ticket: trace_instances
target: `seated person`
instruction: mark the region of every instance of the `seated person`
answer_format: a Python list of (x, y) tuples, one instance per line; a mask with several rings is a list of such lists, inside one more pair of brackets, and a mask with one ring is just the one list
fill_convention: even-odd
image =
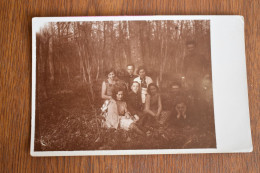
[(103, 81), (102, 85), (101, 94), (101, 98), (105, 100), (109, 100), (112, 99), (112, 94), (115, 87), (121, 87), (125, 89), (126, 90), (127, 88), (125, 82), (117, 77), (116, 72), (113, 68), (109, 70), (108, 70), (105, 75), (106, 75), (107, 79)]
[(115, 112), (116, 104), (115, 100), (112, 99), (112, 94), (116, 84), (117, 79), (116, 74), (114, 69), (109, 69), (106, 73), (106, 75), (107, 79), (102, 83), (101, 96), (102, 99), (104, 99), (104, 103), (101, 109), (102, 110), (102, 114), (105, 120), (102, 120), (102, 127), (108, 128), (112, 128), (117, 129), (119, 124), (119, 118), (117, 112)]
[(131, 90), (128, 95), (128, 102), (127, 100), (128, 109), (132, 115), (136, 115), (140, 118), (138, 122), (138, 125), (142, 126), (143, 124), (144, 119), (143, 108), (142, 100), (140, 90), (140, 86), (138, 82), (134, 81), (131, 85)]
[(117, 129), (119, 126), (119, 116), (118, 114), (116, 101), (113, 99), (109, 99), (111, 100), (106, 100), (103, 105), (101, 109), (102, 113), (101, 115), (103, 116), (104, 120), (102, 120), (102, 122), (101, 126), (105, 128), (112, 129)]
[[(118, 88), (116, 88), (113, 93), (112, 98), (112, 103), (116, 102), (115, 107), (113, 104), (113, 107), (108, 106), (108, 111), (115, 113), (119, 119), (119, 124), (120, 128), (126, 130), (126, 131), (131, 130), (132, 130), (141, 135), (145, 135), (144, 134), (135, 124), (136, 120), (137, 122), (139, 118), (137, 115), (133, 116), (132, 117), (130, 113), (127, 109), (127, 105), (125, 101), (123, 101), (124, 91), (124, 89)], [(114, 110), (109, 110), (112, 109)]]
[(148, 94), (146, 98), (145, 107), (144, 111), (148, 116), (149, 114), (149, 121), (152, 121), (153, 126), (156, 127), (163, 125), (167, 120), (169, 117), (169, 112), (163, 111), (162, 112), (162, 107), (161, 96), (160, 96), (158, 87), (154, 83), (150, 83), (152, 84), (148, 85)]
[(187, 119), (186, 110), (186, 104), (184, 102), (180, 102), (176, 104), (175, 108), (177, 112), (176, 118), (179, 119)]
[(140, 77), (135, 78), (134, 81), (138, 82), (140, 84), (141, 88), (142, 103), (144, 104), (145, 102), (146, 97), (147, 93), (147, 88), (149, 84), (153, 83), (153, 81), (151, 77), (146, 76), (146, 70), (145, 68), (141, 66), (141, 68), (140, 66), (137, 72), (139, 76)]
[(138, 82), (134, 81), (136, 82), (132, 82), (131, 86), (131, 90), (128, 95), (128, 99), (127, 103), (128, 105), (128, 109), (132, 115), (138, 114), (136, 115), (142, 114), (142, 103), (141, 94), (139, 90), (140, 86)]
[(135, 68), (134, 64), (129, 64), (127, 65), (127, 69), (128, 75), (126, 77), (126, 81), (128, 89), (128, 91), (131, 91), (131, 86), (130, 86), (134, 80), (134, 79), (138, 77), (137, 75), (134, 75)]
[(105, 100), (110, 100), (112, 97), (112, 93), (114, 89), (116, 83), (117, 77), (116, 79), (116, 74), (114, 69), (111, 69), (106, 72), (107, 79), (104, 82), (103, 80), (101, 94), (101, 98)]
[(201, 118), (202, 118), (199, 112), (198, 112), (200, 109), (199, 105), (197, 104), (193, 106), (189, 102), (189, 98), (187, 97), (178, 97), (177, 96), (176, 101), (173, 106), (172, 115), (170, 118), (172, 120), (169, 120), (172, 125), (177, 128), (188, 128), (197, 126), (197, 122), (201, 122)]

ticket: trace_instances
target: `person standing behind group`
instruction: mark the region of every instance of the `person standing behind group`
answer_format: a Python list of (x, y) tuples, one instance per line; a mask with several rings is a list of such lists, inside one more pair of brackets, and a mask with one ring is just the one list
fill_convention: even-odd
[(128, 91), (131, 91), (131, 86), (130, 86), (134, 80), (134, 79), (138, 77), (137, 75), (134, 75), (135, 67), (133, 64), (128, 64), (127, 66), (127, 70), (128, 74), (126, 78), (127, 88), (128, 86)]
[(139, 76), (140, 77), (138, 77), (133, 80), (139, 83), (141, 87), (141, 92), (142, 102), (144, 105), (146, 97), (147, 93), (147, 89), (149, 84), (153, 83), (153, 81), (151, 77), (147, 76), (146, 75), (146, 69), (143, 66), (139, 67), (139, 68), (137, 72)]
[(183, 67), (183, 72), (186, 80), (186, 84), (187, 86), (195, 97), (199, 96), (198, 95), (199, 89), (200, 88), (202, 79), (204, 75), (210, 72), (211, 65), (210, 64), (210, 58), (206, 58), (204, 55), (200, 54), (198, 48), (197, 50), (197, 45), (195, 41), (191, 40), (188, 40), (186, 43), (187, 54), (184, 58)]

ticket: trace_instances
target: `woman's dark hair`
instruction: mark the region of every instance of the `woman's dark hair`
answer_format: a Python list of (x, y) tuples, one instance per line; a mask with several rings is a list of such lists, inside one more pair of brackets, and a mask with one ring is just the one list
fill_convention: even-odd
[(139, 74), (140, 70), (144, 70), (146, 72), (147, 71), (145, 67), (144, 66), (140, 66), (139, 68), (138, 66), (137, 74)]
[(122, 100), (124, 100), (125, 93), (125, 89), (121, 87), (115, 87), (112, 92), (112, 98), (115, 100), (117, 100), (117, 96), (115, 95), (117, 95), (119, 91), (123, 91), (123, 95), (124, 93)]
[(155, 83), (152, 83), (148, 85), (147, 91), (150, 96), (151, 94), (150, 89), (151, 87), (155, 87), (157, 90), (157, 92), (159, 92), (159, 88), (158, 87)]
[(107, 77), (109, 73), (114, 72), (115, 76), (116, 74), (116, 70), (114, 68), (110, 68), (110, 69), (105, 71), (105, 77)]

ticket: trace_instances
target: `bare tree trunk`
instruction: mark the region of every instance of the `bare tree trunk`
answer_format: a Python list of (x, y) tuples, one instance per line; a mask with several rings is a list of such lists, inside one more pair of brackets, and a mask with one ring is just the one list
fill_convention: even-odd
[(48, 48), (49, 46), (48, 51), (48, 56), (49, 72), (50, 76), (49, 78), (52, 85), (54, 81), (54, 72), (53, 57), (53, 53), (52, 55), (53, 50), (53, 46), (52, 37), (50, 37), (48, 43)]
[(132, 22), (129, 22), (130, 39), (130, 44), (132, 63), (134, 63), (136, 67), (144, 65), (143, 59), (141, 51), (141, 46), (139, 33), (135, 31), (138, 30), (138, 25), (135, 21), (131, 21)]
[(86, 83), (87, 81), (86, 76), (86, 72), (83, 60), (83, 55), (82, 54), (83, 50), (80, 44), (82, 44), (78, 42), (78, 46), (79, 52), (78, 50), (80, 61), (80, 70), (81, 76), (83, 83)]
[(168, 61), (168, 37), (169, 39), (168, 34), (168, 26), (165, 22), (164, 25), (164, 30), (162, 36), (162, 47), (161, 49), (162, 53), (161, 51), (162, 60), (161, 64), (160, 77), (160, 82), (162, 82), (163, 78), (163, 74), (167, 69), (166, 70), (166, 65)]
[(129, 30), (129, 26), (128, 21), (124, 21), (124, 28), (126, 36), (126, 41), (127, 39), (125, 47), (126, 52), (127, 60), (127, 62), (128, 64), (133, 63), (131, 59), (131, 49), (129, 35), (130, 35)]
[(102, 51), (101, 64), (101, 71), (103, 74), (104, 70), (104, 58), (106, 55), (106, 46), (107, 42), (106, 44), (107, 40), (106, 27), (107, 26), (105, 21), (103, 24), (103, 47)]
[(100, 60), (98, 58), (97, 62), (98, 60), (97, 71), (95, 80), (97, 81), (99, 77), (100, 67)]

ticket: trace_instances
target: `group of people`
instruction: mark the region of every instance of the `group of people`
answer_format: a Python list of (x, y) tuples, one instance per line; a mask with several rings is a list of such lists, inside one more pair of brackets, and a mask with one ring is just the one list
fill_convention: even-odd
[[(136, 70), (136, 75), (134, 75), (135, 70), (135, 66), (130, 63), (127, 67), (128, 76), (121, 80), (117, 77), (114, 69), (109, 70), (107, 73), (107, 79), (102, 84), (101, 98), (105, 100), (102, 109), (102, 115), (104, 116), (103, 127), (116, 129), (120, 128), (128, 131), (128, 130), (132, 129), (142, 136), (149, 132), (149, 127), (156, 128), (165, 127), (164, 123), (169, 119), (170, 112), (163, 110), (162, 102), (158, 87), (153, 81), (152, 78), (146, 75), (146, 69), (142, 66)], [(187, 54), (184, 59), (183, 66), (183, 75), (185, 76), (186, 86), (190, 91), (194, 98), (202, 97), (201, 90), (203, 84), (204, 99), (211, 103), (212, 101), (212, 95), (210, 75), (210, 58), (206, 58), (196, 50), (196, 42), (192, 41), (186, 41), (187, 50)], [(181, 101), (174, 107), (177, 112), (176, 119), (183, 119), (187, 120), (186, 109), (186, 105), (183, 100)]]
[(103, 105), (101, 109), (104, 117), (102, 124), (103, 127), (108, 128), (112, 128), (116, 129), (120, 128), (127, 131), (132, 130), (141, 135), (149, 135), (151, 128), (159, 128), (164, 124), (167, 119), (167, 112), (162, 110), (162, 106), (161, 97), (157, 85), (153, 82), (152, 78), (146, 75), (146, 69), (143, 67), (139, 67), (137, 71), (138, 76), (134, 75), (135, 67), (131, 63), (127, 67), (128, 77), (123, 81), (117, 78), (114, 70), (112, 69), (107, 72), (107, 79), (103, 81), (102, 86), (101, 97), (105, 100)]

